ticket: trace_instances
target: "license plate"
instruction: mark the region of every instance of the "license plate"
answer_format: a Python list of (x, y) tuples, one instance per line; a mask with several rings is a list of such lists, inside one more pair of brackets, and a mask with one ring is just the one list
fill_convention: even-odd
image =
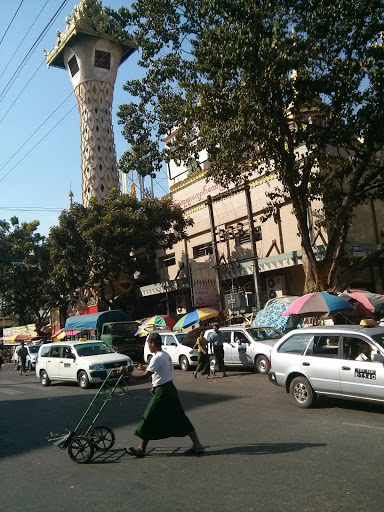
[(355, 368), (355, 371), (354, 376), (360, 378), (374, 380), (376, 380), (376, 372), (375, 370), (371, 370)]

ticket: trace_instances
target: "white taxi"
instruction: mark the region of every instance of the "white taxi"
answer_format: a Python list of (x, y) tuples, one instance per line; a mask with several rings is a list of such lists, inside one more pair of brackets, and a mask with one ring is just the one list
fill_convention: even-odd
[(126, 366), (133, 365), (132, 359), (126, 355), (115, 352), (111, 346), (101, 341), (93, 340), (83, 341), (60, 342), (42, 345), (39, 350), (36, 366), (36, 374), (43, 386), (48, 386), (53, 381), (77, 381), (81, 388), (87, 388), (94, 383), (101, 383), (111, 371), (122, 366)]
[(300, 407), (305, 408), (310, 407), (319, 395), (324, 395), (362, 401), (373, 401), (384, 402), (384, 327), (365, 327), (358, 325), (333, 325), (335, 326), (312, 327), (294, 330), (285, 335), (271, 350), (271, 368), (268, 376), (272, 382), (285, 388), (291, 395), (293, 402)]

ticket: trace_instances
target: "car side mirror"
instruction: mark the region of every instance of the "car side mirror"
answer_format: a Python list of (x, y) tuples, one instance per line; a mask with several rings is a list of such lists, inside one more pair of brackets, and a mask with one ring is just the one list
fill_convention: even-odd
[(73, 353), (69, 354), (68, 354), (67, 358), (69, 358), (75, 360), (76, 360), (76, 358), (75, 354), (71, 354)]
[(376, 362), (380, 362), (384, 363), (384, 356), (381, 354), (373, 354), (372, 357), (372, 361)]

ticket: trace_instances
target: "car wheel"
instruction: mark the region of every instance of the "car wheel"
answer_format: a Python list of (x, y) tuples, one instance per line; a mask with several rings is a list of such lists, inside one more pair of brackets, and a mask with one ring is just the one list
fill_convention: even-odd
[(78, 383), (81, 389), (86, 389), (90, 387), (90, 384), (88, 376), (86, 372), (86, 371), (82, 370), (84, 371), (80, 371), (78, 375)]
[(93, 444), (96, 450), (102, 451), (106, 451), (110, 449), (114, 445), (115, 441), (115, 436), (113, 431), (109, 428), (105, 426), (98, 426), (93, 428), (90, 434)]
[(40, 374), (40, 381), (43, 386), (49, 386), (51, 384), (51, 380), (50, 380), (46, 371), (44, 369)]
[(15, 363), (15, 370), (19, 370), (19, 366), (18, 363)]
[(190, 365), (187, 357), (185, 356), (181, 356), (180, 359), (180, 366), (183, 371), (187, 371), (189, 369)]
[(92, 457), (94, 453), (94, 448), (93, 444), (90, 439), (84, 436), (77, 436), (72, 439), (69, 443), (68, 448), (68, 452), (71, 459), (78, 463), (87, 463)]
[(29, 372), (30, 371), (32, 370), (32, 366), (30, 361), (28, 361), (26, 368)]
[(256, 360), (255, 364), (255, 368), (258, 373), (262, 374), (266, 374), (268, 373), (270, 368), (270, 364), (269, 360), (266, 356), (262, 355), (260, 355)]
[(209, 363), (210, 369), (210, 373), (214, 374), (216, 370), (216, 357), (214, 356), (210, 356)]
[(315, 402), (316, 396), (308, 380), (304, 377), (300, 376), (293, 379), (290, 385), (290, 392), (292, 399), (296, 405), (302, 408), (308, 408)]

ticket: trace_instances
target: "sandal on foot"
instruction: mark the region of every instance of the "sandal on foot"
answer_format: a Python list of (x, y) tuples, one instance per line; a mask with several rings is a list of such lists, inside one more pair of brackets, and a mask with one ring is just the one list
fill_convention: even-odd
[(201, 455), (205, 453), (204, 448), (195, 448), (193, 447), (185, 451), (185, 454), (188, 455)]
[(145, 452), (140, 451), (134, 448), (135, 447), (130, 447), (128, 448), (124, 448), (124, 450), (126, 454), (140, 458), (146, 457), (145, 456)]

